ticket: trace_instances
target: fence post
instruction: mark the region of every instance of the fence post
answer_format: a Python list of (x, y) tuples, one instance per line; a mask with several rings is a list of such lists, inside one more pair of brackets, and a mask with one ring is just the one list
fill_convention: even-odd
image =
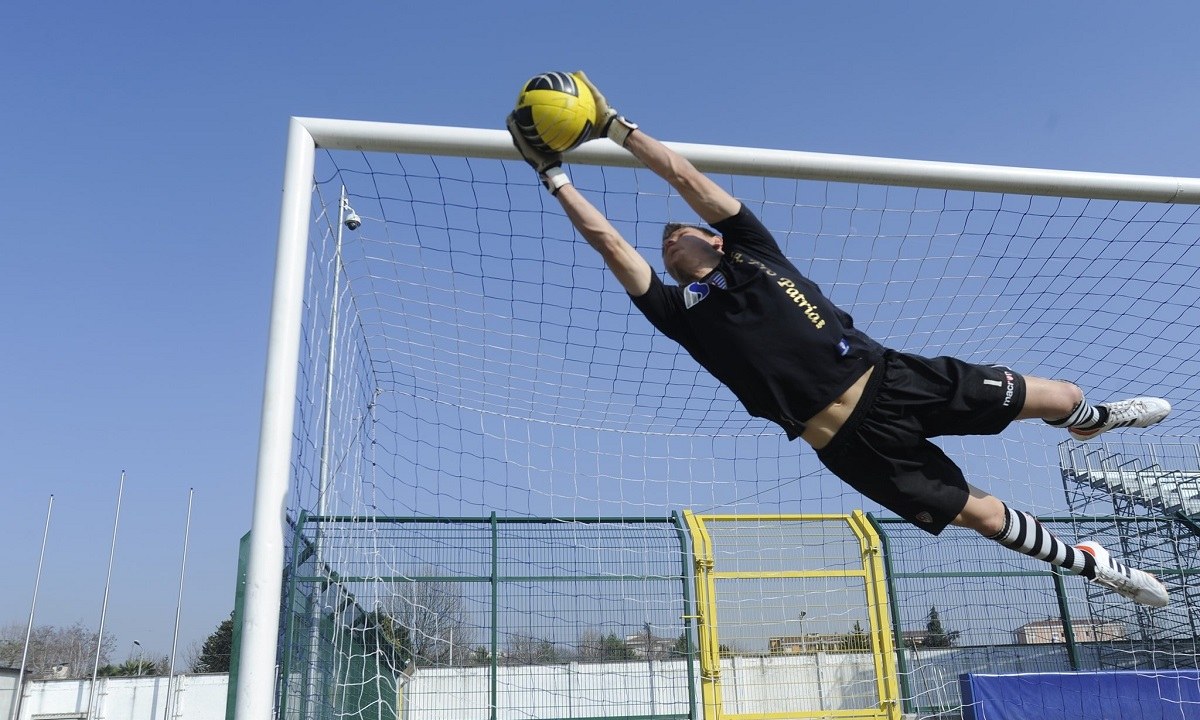
[(1062, 623), (1070, 667), (1073, 672), (1081, 669), (1078, 647), (1076, 641), (1064, 582), (1061, 569), (1052, 565), (1051, 570)]

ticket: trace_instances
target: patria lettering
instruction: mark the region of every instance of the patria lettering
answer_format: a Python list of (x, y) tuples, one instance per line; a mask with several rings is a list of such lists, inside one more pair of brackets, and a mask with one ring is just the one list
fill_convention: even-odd
[(825, 325), (825, 321), (820, 315), (817, 309), (796, 286), (794, 282), (787, 278), (781, 278), (776, 282), (780, 287), (785, 289), (787, 294), (806, 316), (816, 329), (822, 329)]

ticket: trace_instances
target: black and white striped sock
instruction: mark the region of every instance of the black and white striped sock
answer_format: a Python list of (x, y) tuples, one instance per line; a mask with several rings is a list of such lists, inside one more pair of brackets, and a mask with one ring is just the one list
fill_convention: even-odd
[(1003, 530), (990, 538), (1004, 546), (1040, 560), (1045, 561), (1062, 568), (1068, 572), (1091, 579), (1095, 577), (1095, 559), (1087, 553), (1080, 551), (1058, 539), (1032, 516), (1024, 512), (1014, 510), (1005, 505), (1006, 521)]
[(1084, 397), (1065, 418), (1054, 420), (1045, 420), (1046, 423), (1054, 427), (1063, 428), (1071, 427), (1085, 430), (1097, 428), (1104, 424), (1108, 417), (1108, 409), (1102, 405), (1092, 406)]

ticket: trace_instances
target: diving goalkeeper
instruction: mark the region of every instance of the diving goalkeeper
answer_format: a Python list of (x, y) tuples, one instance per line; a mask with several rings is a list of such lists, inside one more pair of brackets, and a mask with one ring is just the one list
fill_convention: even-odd
[(638, 308), (657, 329), (675, 341), (737, 396), (750, 414), (776, 422), (791, 439), (800, 438), (813, 447), (822, 463), (846, 484), (934, 536), (952, 524), (974, 530), (1004, 546), (1080, 575), (1137, 603), (1157, 607), (1168, 605), (1168, 592), (1153, 575), (1121, 564), (1096, 542), (1064, 543), (1030, 515), (967, 483), (960, 468), (927, 438), (945, 435), (996, 435), (1015, 420), (1038, 418), (1082, 441), (1117, 427), (1146, 427), (1162, 421), (1172, 409), (1164, 399), (1144, 397), (1092, 405), (1074, 383), (1020, 375), (1007, 367), (976, 365), (948, 357), (926, 358), (885, 348), (855, 327), (851, 316), (837, 307), (785, 257), (774, 238), (750, 210), (683, 158), (613, 110), (599, 90), (580, 72), (597, 102), (597, 120), (589, 140), (607, 136), (671, 185), (706, 225), (669, 223), (663, 229), (661, 254), (666, 271), (679, 285), (665, 285), (643, 257), (571, 183), (559, 155), (534, 149), (511, 114), (506, 123), (517, 149), (562, 206), (570, 221), (602, 258)]

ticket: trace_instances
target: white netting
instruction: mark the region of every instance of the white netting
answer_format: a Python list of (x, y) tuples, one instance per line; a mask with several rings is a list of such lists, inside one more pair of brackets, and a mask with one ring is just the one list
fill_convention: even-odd
[[(789, 443), (777, 427), (748, 415), (732, 396), (671, 341), (654, 331), (524, 164), (512, 161), (323, 151), (317, 160), (290, 513), (372, 520), (339, 526), (337, 543), (311, 529), (306, 536), (312, 556), (355, 588), (348, 628), (374, 612), (395, 612), (423, 588), (485, 580), (487, 572), (462, 570), (469, 543), (424, 528), (403, 543), (381, 518), (607, 518), (612, 521), (661, 520), (682, 509), (730, 514), (878, 511), (823, 470), (802, 442)], [(896, 350), (1011, 366), (1022, 373), (1076, 381), (1093, 400), (1148, 393), (1171, 399), (1175, 413), (1143, 438), (1193, 442), (1200, 425), (1200, 217), (1195, 206), (1042, 197), (717, 175), (775, 234), (786, 254), (869, 334)], [(557, 660), (579, 659), (584, 638), (634, 638), (649, 623), (648, 653), (659, 636), (673, 641), (681, 631), (682, 597), (666, 598), (648, 564), (671, 534), (599, 537), (592, 526), (567, 526), (557, 541), (574, 548), (620, 541), (642, 569), (571, 561), (544, 575), (629, 577), (630, 587), (614, 595), (586, 581), (539, 580), (499, 621), (477, 589), (457, 592), (473, 639), (452, 642), (438, 629), (427, 664), (458, 668), (481, 647), (499, 664), (536, 641), (558, 646)], [(1067, 515), (1076, 509), (1060, 463), (1061, 431), (1026, 421), (993, 438), (950, 438), (940, 442), (973, 482), (1017, 506), (1042, 515)], [(643, 169), (570, 167), (575, 183), (657, 267), (661, 225), (696, 218), (663, 182)], [(999, 644), (1024, 622), (1043, 619), (1043, 603), (997, 615), (955, 597), (955, 580), (900, 620), (920, 623), (931, 605), (979, 645)], [(523, 697), (570, 697), (570, 689), (533, 689), (512, 676), (508, 706), (519, 717)], [(953, 679), (929, 679), (913, 667), (915, 692), (957, 695)], [(645, 610), (581, 611), (590, 592), (601, 606), (620, 596)], [(354, 233), (340, 229), (341, 187), (363, 223)], [(292, 614), (310, 618), (309, 635), (322, 612), (292, 601)], [(654, 683), (654, 671), (639, 671), (629, 688)], [(997, 579), (975, 579), (973, 589), (1000, 588)], [(345, 635), (347, 646), (366, 656), (364, 641)], [(486, 706), (487, 687), (472, 684), (470, 693)], [(328, 590), (313, 594), (327, 610), (335, 603)], [(1174, 647), (1163, 664), (1179, 666)], [(518, 617), (537, 618), (522, 631)]]

